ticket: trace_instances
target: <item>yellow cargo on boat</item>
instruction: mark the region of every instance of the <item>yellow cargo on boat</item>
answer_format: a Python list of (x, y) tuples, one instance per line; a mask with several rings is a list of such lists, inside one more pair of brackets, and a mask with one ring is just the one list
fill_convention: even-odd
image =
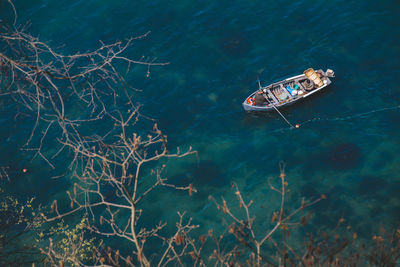
[(310, 68), (306, 70), (305, 69), (304, 73), (309, 79), (313, 81), (316, 86), (317, 84), (317, 87), (321, 87), (323, 84), (322, 80), (320, 79), (318, 74), (313, 70), (315, 69)]

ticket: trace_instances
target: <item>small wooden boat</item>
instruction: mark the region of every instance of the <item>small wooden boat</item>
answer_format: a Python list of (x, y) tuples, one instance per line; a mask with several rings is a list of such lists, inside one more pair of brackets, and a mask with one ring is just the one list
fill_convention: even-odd
[(249, 112), (258, 111), (268, 111), (292, 104), (317, 92), (328, 86), (331, 82), (330, 78), (334, 77), (334, 72), (328, 68), (326, 72), (319, 70), (315, 71), (311, 68), (308, 68), (303, 74), (292, 77), (286, 79), (269, 85), (264, 87), (260, 85), (260, 89), (248, 96), (242, 104), (244, 109)]

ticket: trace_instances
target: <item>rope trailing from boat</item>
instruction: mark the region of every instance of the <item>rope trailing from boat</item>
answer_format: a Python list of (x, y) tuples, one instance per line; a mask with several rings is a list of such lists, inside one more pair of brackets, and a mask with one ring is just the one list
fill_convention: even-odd
[[(291, 128), (295, 128), (285, 117), (271, 102), (270, 103), (273, 107), (278, 113), (287, 123)], [(269, 102), (269, 101), (267, 98), (268, 102)]]
[[(265, 98), (272, 106), (278, 113), (286, 122), (291, 128), (295, 128), (285, 117), (275, 106), (274, 104), (269, 101), (268, 97), (265, 97)], [(259, 89), (262, 90), (262, 87), (260, 83), (260, 81), (258, 78)]]

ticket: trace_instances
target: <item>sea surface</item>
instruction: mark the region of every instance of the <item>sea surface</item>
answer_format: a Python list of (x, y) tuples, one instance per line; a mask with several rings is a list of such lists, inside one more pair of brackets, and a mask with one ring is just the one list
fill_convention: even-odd
[[(178, 211), (186, 211), (200, 227), (198, 233), (205, 233), (211, 228), (223, 231), (222, 214), (208, 196), (220, 200), (222, 196), (233, 205), (237, 205), (232, 183), (236, 183), (247, 200), (255, 200), (250, 210), (256, 219), (257, 230), (261, 233), (270, 227), (271, 212), (279, 208), (279, 197), (269, 189), (268, 180), (279, 178), (279, 163), (284, 161), (290, 192), (288, 199), (289, 207), (299, 203), (302, 197), (313, 198), (325, 193), (327, 199), (308, 209), (314, 214), (306, 231), (317, 232), (333, 229), (339, 219), (343, 217), (360, 239), (368, 240), (382, 228), (393, 230), (400, 224), (400, 3), (394, 0), (372, 1), (316, 0), (310, 1), (222, 0), (218, 1), (118, 0), (70, 0), (66, 1), (34, 0), (14, 0), (19, 24), (30, 23), (29, 32), (67, 54), (94, 49), (100, 45), (99, 41), (109, 43), (150, 32), (147, 38), (137, 40), (127, 56), (138, 60), (143, 56), (170, 64), (153, 68), (147, 78), (145, 69), (128, 74), (127, 80), (130, 85), (141, 90), (136, 93), (136, 101), (143, 105), (141, 113), (156, 120), (160, 128), (167, 134), (171, 151), (178, 146), (184, 150), (191, 146), (198, 151), (198, 158), (190, 157), (169, 162), (165, 176), (178, 185), (193, 183), (198, 192), (191, 197), (184, 193), (164, 189), (151, 197), (145, 206), (147, 213), (143, 218), (143, 225), (153, 225), (161, 221), (167, 221), (173, 230)], [(3, 105), (0, 117), (2, 123), (0, 156), (1, 164), (11, 166), (11, 179), (16, 186), (10, 186), (10, 192), (21, 197), (36, 196), (38, 200), (48, 204), (55, 197), (65, 197), (65, 190), (72, 186), (67, 178), (51, 178), (55, 173), (46, 163), (32, 153), (20, 150), (31, 130), (10, 117), (14, 109)], [(316, 69), (334, 69), (336, 76), (327, 89), (302, 102), (280, 111), (291, 123), (300, 125), (299, 129), (291, 129), (279, 115), (273, 112), (262, 115), (246, 114), (240, 105), (247, 96), (258, 88), (257, 79), (264, 85), (301, 73), (309, 67)], [(12, 21), (12, 12), (6, 1), (0, 1), (0, 19)], [(27, 173), (20, 173), (21, 168), (30, 169)], [(63, 161), (59, 159), (58, 166), (64, 168)]]

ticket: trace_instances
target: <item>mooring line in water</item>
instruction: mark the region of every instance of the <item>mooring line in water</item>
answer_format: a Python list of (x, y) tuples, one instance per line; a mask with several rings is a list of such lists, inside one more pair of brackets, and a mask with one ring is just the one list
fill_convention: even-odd
[[(338, 117), (330, 119), (328, 118), (323, 119), (319, 117), (308, 120), (305, 121), (299, 124), (296, 124), (296, 128), (298, 128), (302, 125), (303, 125), (314, 122), (321, 121), (343, 121), (363, 116), (375, 113), (389, 110), (393, 110), (400, 109), (400, 105), (397, 106), (382, 108), (361, 113), (350, 116), (342, 117)], [(285, 127), (286, 128), (273, 129), (275, 130), (268, 131), (268, 133), (272, 134), (274, 133), (288, 131), (286, 130), (291, 130), (292, 128), (289, 129)], [(368, 134), (371, 135), (378, 135), (376, 134)], [(293, 125), (289, 124), (290, 125), (293, 127)]]
[(395, 106), (377, 109), (366, 112), (361, 113), (349, 116), (332, 118), (332, 119), (327, 118), (323, 119), (319, 118), (315, 118), (305, 121), (302, 123), (303, 125), (309, 123), (319, 121), (343, 121), (361, 117), (371, 114), (389, 110), (393, 110), (400, 109), (400, 105), (396, 106)]
[(270, 103), (274, 108), (280, 115), (287, 123), (290, 127), (291, 125), (291, 128), (295, 128), (294, 127), (284, 116), (271, 102)]
[(370, 114), (379, 112), (383, 111), (390, 110), (400, 109), (400, 105), (398, 106), (382, 108), (366, 112), (350, 116), (339, 118), (330, 119), (333, 121), (342, 120), (346, 120), (355, 118), (364, 116)]

